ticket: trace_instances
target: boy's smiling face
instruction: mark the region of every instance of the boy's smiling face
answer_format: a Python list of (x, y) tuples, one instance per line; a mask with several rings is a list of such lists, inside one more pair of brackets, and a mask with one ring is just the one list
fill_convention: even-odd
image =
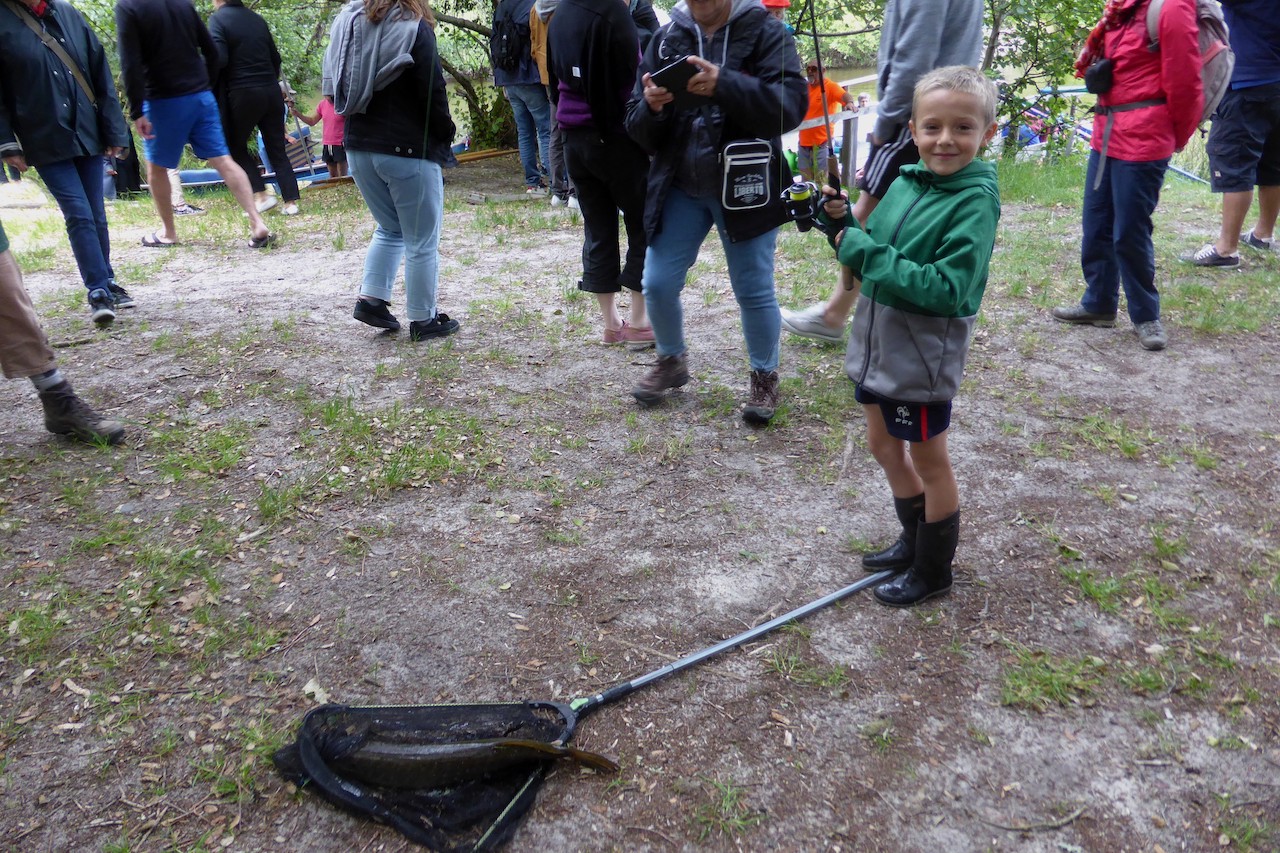
[(986, 124), (980, 99), (970, 94), (948, 89), (935, 89), (925, 94), (917, 100), (914, 116), (909, 123), (910, 130), (926, 167), (936, 174), (943, 176), (954, 174), (972, 162), (982, 145), (989, 141), (997, 131), (996, 123)]

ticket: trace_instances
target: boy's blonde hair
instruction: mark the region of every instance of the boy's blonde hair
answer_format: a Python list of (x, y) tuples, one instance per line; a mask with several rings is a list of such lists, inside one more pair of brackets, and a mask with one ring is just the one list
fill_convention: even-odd
[(933, 91), (944, 90), (964, 93), (975, 97), (978, 101), (984, 117), (984, 126), (989, 126), (995, 122), (997, 110), (997, 93), (995, 84), (977, 69), (969, 66), (956, 65), (938, 68), (924, 75), (917, 83), (913, 95), (913, 113), (917, 112), (918, 103), (923, 96)]

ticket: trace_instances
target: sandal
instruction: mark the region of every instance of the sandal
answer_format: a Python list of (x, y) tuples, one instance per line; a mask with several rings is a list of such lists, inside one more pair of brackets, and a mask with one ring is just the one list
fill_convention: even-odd
[(275, 235), (269, 233), (261, 237), (252, 237), (248, 242), (248, 247), (252, 249), (262, 249), (273, 245), (277, 239)]
[(179, 244), (177, 241), (167, 242), (161, 239), (161, 232), (156, 231), (144, 236), (141, 240), (143, 246), (154, 248), (171, 248)]

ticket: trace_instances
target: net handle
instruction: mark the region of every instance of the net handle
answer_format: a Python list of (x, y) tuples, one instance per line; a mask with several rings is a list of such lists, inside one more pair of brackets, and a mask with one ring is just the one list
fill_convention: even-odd
[(580, 719), (602, 706), (616, 701), (653, 682), (698, 664), (721, 653), (752, 641), (792, 621), (796, 621), (855, 593), (888, 580), (897, 573), (887, 570), (866, 576), (845, 587), (705, 649), (693, 653), (653, 671), (589, 697), (580, 698), (572, 701), (570, 707)]

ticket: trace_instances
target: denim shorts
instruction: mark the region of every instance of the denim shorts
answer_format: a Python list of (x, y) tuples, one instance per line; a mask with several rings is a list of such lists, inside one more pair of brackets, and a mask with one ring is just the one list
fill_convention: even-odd
[(949, 427), (952, 406), (951, 402), (928, 404), (907, 403), (889, 400), (873, 393), (858, 385), (855, 390), (855, 401), (865, 405), (879, 405), (888, 431), (891, 436), (909, 442), (924, 442), (946, 431)]
[(145, 156), (149, 162), (167, 169), (177, 168), (184, 146), (189, 142), (198, 158), (206, 160), (229, 154), (216, 101), (209, 90), (179, 97), (143, 101), (144, 113), (152, 124), (153, 139), (143, 139)]
[(1280, 186), (1280, 82), (1228, 91), (1215, 112), (1206, 148), (1210, 159), (1212, 192), (1250, 192), (1254, 186)]

